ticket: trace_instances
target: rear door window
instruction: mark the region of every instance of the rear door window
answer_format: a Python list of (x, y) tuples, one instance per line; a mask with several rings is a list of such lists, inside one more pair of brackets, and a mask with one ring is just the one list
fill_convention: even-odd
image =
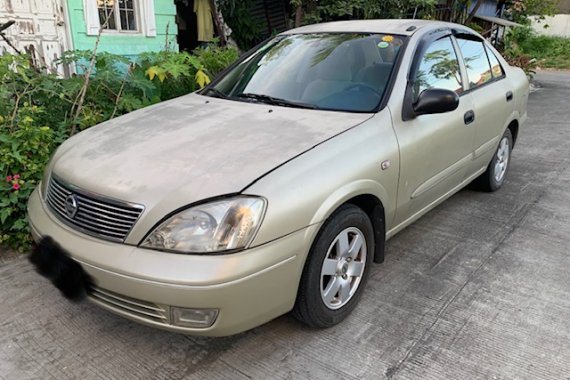
[(488, 48), (486, 48), (487, 54), (491, 65), (491, 69), (493, 77), (494, 78), (498, 78), (503, 76), (504, 75), (504, 71), (497, 58), (493, 52)]
[(472, 89), (482, 85), (492, 80), (493, 78), (490, 64), (485, 49), (483, 41), (477, 41), (458, 37), (457, 40), (460, 50), (461, 51), (467, 72), (469, 88)]

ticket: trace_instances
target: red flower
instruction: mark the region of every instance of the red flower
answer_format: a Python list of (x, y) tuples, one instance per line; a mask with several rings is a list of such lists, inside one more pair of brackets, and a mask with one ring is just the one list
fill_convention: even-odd
[(11, 177), (10, 175), (6, 177), (6, 181), (9, 182), (13, 181), (12, 180), (12, 175)]
[(14, 180), (16, 180), (20, 179), (20, 175), (19, 174), (15, 174), (13, 177)]
[(12, 187), (12, 189), (17, 191), (18, 190), (20, 189), (20, 185), (18, 183), (14, 183)]

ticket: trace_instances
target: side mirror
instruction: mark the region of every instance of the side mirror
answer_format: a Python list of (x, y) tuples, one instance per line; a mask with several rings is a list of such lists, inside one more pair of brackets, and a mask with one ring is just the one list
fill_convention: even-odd
[(417, 115), (442, 113), (449, 112), (457, 109), (459, 102), (459, 96), (454, 92), (449, 90), (433, 88), (422, 91), (413, 107), (414, 113)]

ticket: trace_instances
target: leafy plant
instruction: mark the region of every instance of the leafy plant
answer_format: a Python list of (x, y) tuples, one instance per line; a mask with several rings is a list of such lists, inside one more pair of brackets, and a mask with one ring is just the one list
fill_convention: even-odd
[(157, 91), (158, 97), (162, 100), (167, 100), (196, 90), (199, 86), (202, 87), (206, 81), (203, 77), (203, 65), (196, 57), (185, 52), (179, 53), (168, 51), (160, 51), (141, 54), (135, 66), (135, 72), (141, 73), (152, 82)]
[(0, 244), (9, 246), (21, 250), (27, 247), (30, 242), (29, 232), (25, 216), (27, 199), (39, 181), (45, 164), (48, 160), (55, 145), (54, 132), (49, 126), (37, 126), (36, 121), (46, 113), (45, 109), (37, 106), (33, 106), (25, 102), (20, 109), (17, 123), (8, 127), (4, 118), (0, 118), (0, 125), (1, 129), (10, 128), (14, 131), (10, 134), (0, 133), (0, 173), (8, 173), (0, 183)]
[(256, 1), (252, 0), (244, 0), (240, 1), (232, 0), (222, 0), (218, 2), (225, 21), (229, 25), (232, 30), (232, 36), (241, 50), (248, 50), (267, 37), (262, 34), (264, 28), (263, 21), (253, 16), (250, 10)]
[(303, 17), (302, 24), (340, 20), (385, 18), (405, 18), (414, 16), (417, 18), (430, 18), (432, 14), (436, 0), (377, 0), (373, 1), (367, 0), (355, 0), (351, 1), (341, 0), (292, 0), (291, 3), (298, 13), (301, 6)]
[(513, 0), (507, 3), (508, 7), (505, 15), (519, 23), (530, 25), (530, 17), (536, 17), (539, 19), (545, 19), (545, 16), (553, 16), (557, 11), (558, 0)]
[(214, 44), (203, 48), (196, 49), (193, 53), (203, 65), (208, 75), (213, 78), (232, 63), (238, 59), (239, 55), (235, 49), (223, 47), (220, 47)]
[(532, 72), (538, 66), (549, 68), (559, 68), (561, 69), (570, 68), (570, 39), (562, 37), (540, 35), (535, 32), (529, 27), (512, 28), (507, 35), (503, 53), (507, 59), (515, 65), (520, 66), (528, 72)]

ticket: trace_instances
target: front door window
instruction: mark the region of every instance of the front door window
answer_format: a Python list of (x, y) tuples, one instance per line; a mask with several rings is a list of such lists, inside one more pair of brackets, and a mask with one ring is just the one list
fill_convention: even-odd
[(416, 99), (422, 91), (433, 88), (444, 89), (454, 91), (459, 94), (463, 91), (463, 87), (459, 62), (450, 37), (445, 37), (431, 43), (421, 59), (421, 63), (417, 72), (414, 84), (414, 99)]

